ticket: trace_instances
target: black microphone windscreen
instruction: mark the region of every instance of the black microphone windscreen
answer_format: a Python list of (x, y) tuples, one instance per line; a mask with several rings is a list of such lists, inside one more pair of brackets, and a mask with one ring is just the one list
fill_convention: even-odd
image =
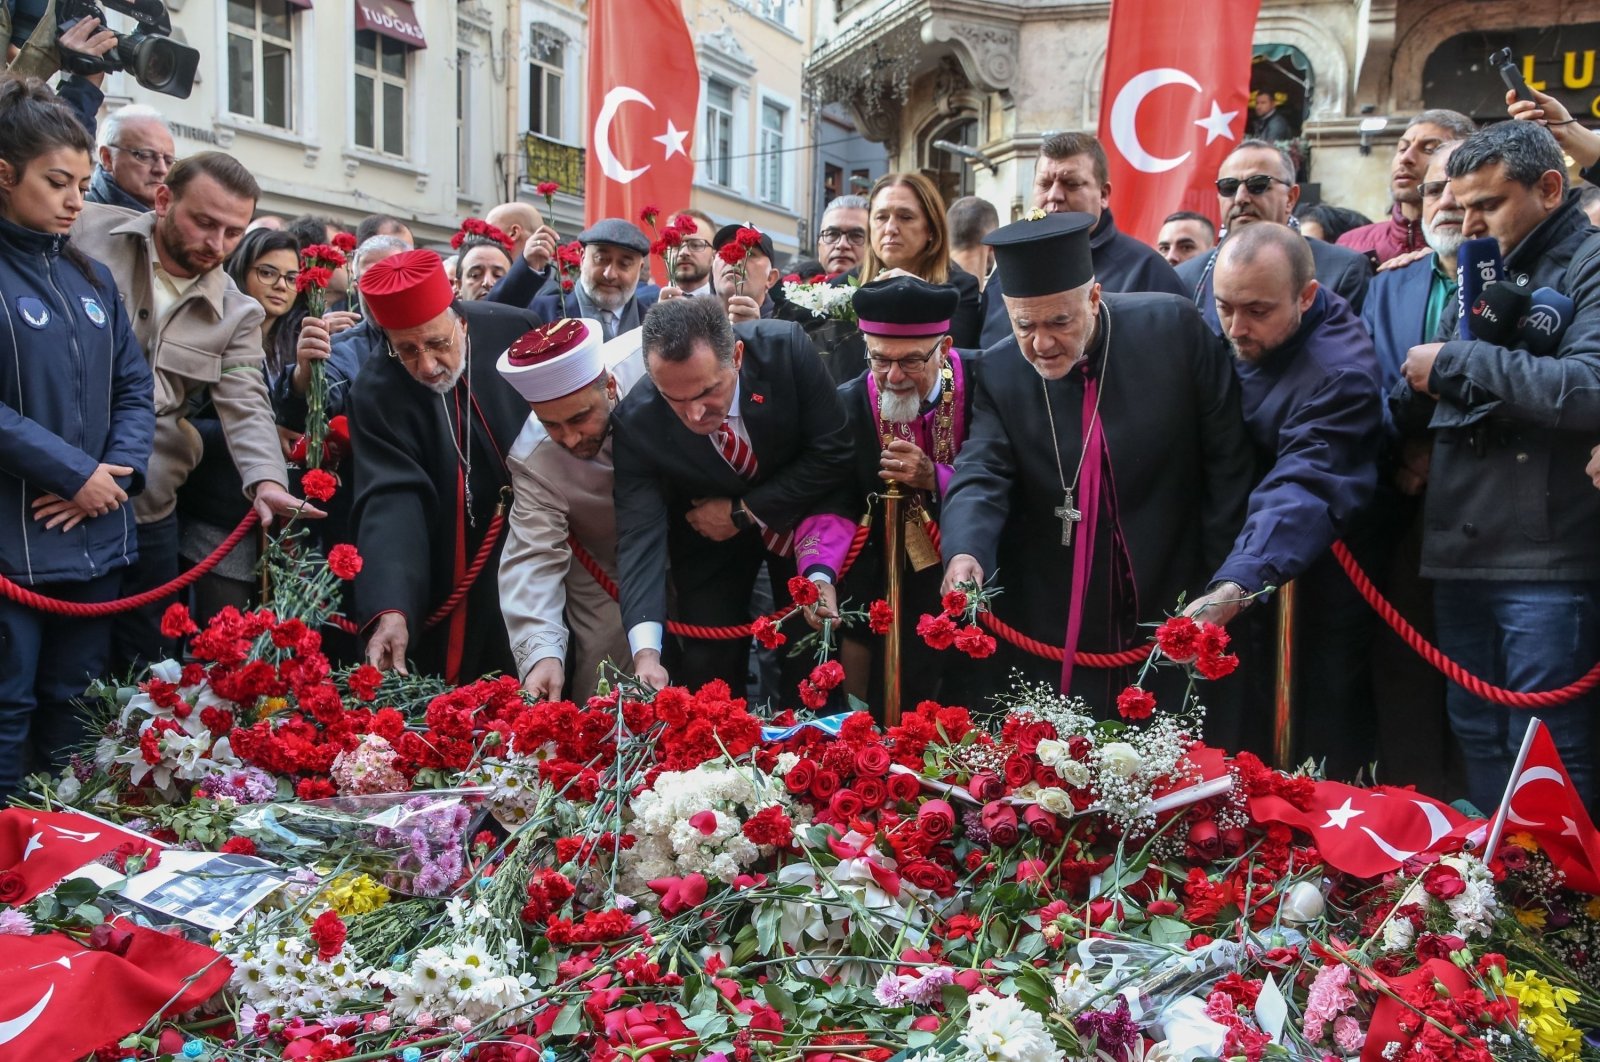
[(1484, 287), (1469, 311), (1470, 328), (1473, 338), (1504, 347), (1514, 346), (1518, 337), (1518, 325), (1528, 306), (1528, 295), (1526, 291), (1506, 282), (1495, 282)]

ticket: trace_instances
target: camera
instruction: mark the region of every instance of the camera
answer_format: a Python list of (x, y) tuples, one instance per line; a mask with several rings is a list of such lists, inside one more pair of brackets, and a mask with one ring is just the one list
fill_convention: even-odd
[[(161, 0), (103, 0), (105, 7), (133, 18), (139, 27), (132, 33), (117, 35), (116, 47), (99, 58), (58, 46), (61, 67), (70, 73), (83, 76), (128, 70), (143, 88), (185, 99), (191, 94), (200, 52), (169, 39), (172, 29), (169, 16)], [(105, 27), (106, 14), (95, 0), (57, 0), (58, 38), (83, 19), (96, 18)]]

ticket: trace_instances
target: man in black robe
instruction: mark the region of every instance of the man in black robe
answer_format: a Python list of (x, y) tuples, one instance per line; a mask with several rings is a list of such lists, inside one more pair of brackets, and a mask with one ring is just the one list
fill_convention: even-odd
[[(513, 664), (499, 606), (496, 578), (501, 537), (495, 511), (510, 481), (505, 458), (527, 418), (527, 403), (495, 370), (495, 359), (523, 334), (541, 323), (531, 312), (483, 302), (456, 303), (437, 253), (420, 249), (395, 255), (368, 269), (358, 282), (369, 314), (383, 331), (388, 356), (373, 358), (353, 383), (349, 412), (355, 501), (353, 515), (357, 547), (365, 563), (355, 582), (354, 613), (368, 639), (365, 658), (375, 666), (407, 673), (408, 656), (423, 672), (443, 674), (448, 682), (470, 681), (492, 671), (509, 671)], [(460, 604), (434, 626), (428, 621), (467, 581), (468, 570), (484, 548), (490, 554)]]
[(1058, 213), (997, 228), (985, 241), (994, 247), (1015, 337), (987, 351), (973, 397), (972, 423), (944, 501), (943, 542), (946, 591), (961, 583), (993, 581), (1006, 592), (996, 600), (996, 616), (1026, 635), (1067, 651), (1063, 666), (1013, 650), (998, 658), (1037, 679), (1049, 679), (1105, 710), (1137, 670), (1071, 667), (1074, 650), (1113, 652), (1140, 645), (1149, 634), (1138, 625), (1162, 620), (1187, 595), (1202, 592), (1242, 524), (1254, 460), (1240, 411), (1239, 387), (1224, 351), (1191, 304), (1176, 295), (1153, 293), (1102, 294), (1095, 278), (1088, 237), (1094, 219), (1082, 213)]

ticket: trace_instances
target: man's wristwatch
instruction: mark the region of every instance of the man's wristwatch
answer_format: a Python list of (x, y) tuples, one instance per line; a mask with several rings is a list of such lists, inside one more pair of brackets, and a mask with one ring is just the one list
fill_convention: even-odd
[(753, 524), (753, 518), (741, 499), (734, 499), (731, 504), (730, 513), (730, 520), (737, 530), (741, 532), (750, 528)]

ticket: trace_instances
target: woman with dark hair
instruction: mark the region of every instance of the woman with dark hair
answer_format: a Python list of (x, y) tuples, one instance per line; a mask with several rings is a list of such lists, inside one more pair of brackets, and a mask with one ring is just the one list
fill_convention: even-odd
[(1370, 219), (1353, 209), (1318, 203), (1299, 207), (1295, 212), (1295, 217), (1302, 234), (1309, 238), (1335, 244), (1345, 232), (1370, 224)]
[(945, 207), (932, 181), (918, 173), (890, 173), (879, 179), (869, 194), (869, 234), (861, 271), (861, 283), (870, 283), (889, 270), (900, 270), (934, 284), (950, 284), (957, 289), (959, 300), (951, 322), (951, 337), (956, 348), (977, 348), (983, 322), (979, 280), (951, 260)]
[(282, 342), (282, 332), (298, 332), (294, 327), (284, 328), (285, 323), (291, 323), (291, 311), (303, 303), (297, 290), (299, 267), (299, 245), (294, 235), (286, 231), (259, 229), (246, 233), (227, 260), (224, 268), (237, 287), (260, 304), (266, 315), (261, 328), (269, 387), (280, 372), (294, 365), (294, 341)]
[[(152, 377), (109, 271), (70, 246), (67, 233), (81, 210), (92, 173), (89, 137), (71, 110), (37, 80), (0, 79), (0, 271), (0, 516), (8, 530), (0, 539), (0, 575), (51, 597), (80, 603), (114, 599), (125, 567), (137, 558), (135, 520), (128, 496), (141, 490), (155, 430)], [(74, 700), (110, 666), (111, 620), (60, 616), (30, 609), (0, 597), (0, 803), (13, 794), (29, 768), (58, 766), (84, 733)]]

